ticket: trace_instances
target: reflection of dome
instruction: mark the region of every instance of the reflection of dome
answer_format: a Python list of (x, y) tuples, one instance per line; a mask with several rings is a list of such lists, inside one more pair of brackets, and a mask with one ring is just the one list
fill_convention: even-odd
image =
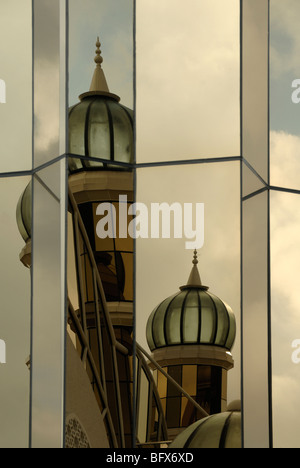
[(31, 215), (32, 185), (30, 182), (22, 194), (19, 200), (17, 207), (17, 214), (16, 212), (17, 219), (17, 223), (19, 231), (21, 235), (25, 242), (27, 242), (31, 236)]
[[(93, 94), (86, 93), (81, 102), (70, 109), (69, 114), (69, 153), (73, 155), (77, 155), (127, 163), (133, 163), (133, 112), (129, 109), (119, 104), (114, 98), (103, 95)], [(104, 165), (101, 163), (85, 161), (75, 158), (69, 159), (69, 168), (71, 172), (84, 168), (98, 168)]]
[[(69, 154), (125, 163), (133, 163), (133, 112), (126, 107), (119, 104), (120, 98), (114, 94), (110, 93), (101, 65), (103, 61), (101, 55), (99, 37), (96, 44), (97, 49), (95, 59), (96, 67), (89, 92), (83, 94), (78, 98), (82, 101), (69, 109)], [(75, 158), (69, 159), (69, 166), (70, 172), (82, 169), (104, 167), (103, 163), (86, 161)]]
[[(133, 124), (133, 111), (119, 103), (120, 98), (114, 94), (110, 93), (101, 65), (103, 61), (101, 55), (99, 37), (96, 44), (97, 48), (95, 60), (96, 67), (89, 91), (79, 96), (80, 102), (69, 109), (69, 154), (73, 156), (68, 158), (69, 173), (71, 174), (76, 171), (93, 169), (98, 170), (102, 168), (116, 169), (121, 170), (122, 167), (95, 161), (87, 161), (79, 158), (83, 157), (96, 158), (123, 163), (132, 163), (134, 151)], [(17, 221), (19, 230), (25, 242), (31, 237), (31, 194), (32, 184), (30, 183), (21, 196), (17, 208)]]
[(179, 449), (218, 448), (242, 448), (241, 435), (241, 409), (240, 402), (233, 402), (228, 408), (226, 412), (210, 416), (199, 421), (198, 421), (181, 433), (170, 446), (171, 449)]
[(235, 318), (231, 308), (216, 296), (208, 292), (208, 287), (202, 285), (197, 266), (198, 261), (195, 253), (193, 269), (187, 285), (182, 287), (181, 291), (163, 301), (152, 313), (148, 321), (147, 328), (147, 338), (148, 344), (152, 352), (157, 349), (174, 345), (209, 345), (222, 347), (230, 351), (233, 346), (236, 333), (236, 327)]

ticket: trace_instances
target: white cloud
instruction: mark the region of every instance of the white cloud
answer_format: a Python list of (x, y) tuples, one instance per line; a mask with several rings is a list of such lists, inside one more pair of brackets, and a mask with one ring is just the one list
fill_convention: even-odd
[(270, 150), (271, 158), (271, 185), (282, 187), (296, 188), (300, 188), (299, 176), (300, 170), (300, 136), (292, 135), (282, 131), (278, 132), (273, 130), (270, 135), (270, 142), (271, 146)]

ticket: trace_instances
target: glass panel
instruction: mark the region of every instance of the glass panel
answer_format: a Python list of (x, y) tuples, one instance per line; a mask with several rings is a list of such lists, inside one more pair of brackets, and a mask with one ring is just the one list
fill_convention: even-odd
[(26, 247), (17, 226), (16, 219), (16, 210), (19, 199), (30, 180), (28, 177), (0, 179), (0, 195), (2, 202), (0, 208), (1, 229), (0, 233), (1, 255), (0, 271), (1, 293), (0, 332), (0, 411), (1, 415), (0, 436), (0, 448), (28, 448), (29, 436), (29, 398), (30, 372), (28, 368), (30, 351), (30, 291), (31, 287), (30, 272), (24, 267), (30, 264), (31, 250), (29, 245)]
[(243, 14), (243, 73), (242, 77), (243, 89), (242, 93), (243, 115), (243, 156), (263, 179), (268, 183), (268, 69), (268, 56), (269, 52), (268, 43), (268, 8), (269, 4), (268, 0), (245, 0), (242, 2)]
[(198, 327), (193, 326), (195, 323), (199, 323), (199, 304), (198, 293), (195, 291), (191, 291), (188, 295), (187, 299), (185, 303), (183, 315), (183, 338), (184, 342), (188, 343), (189, 342), (193, 343), (197, 342), (198, 338)]
[[(69, 101), (71, 105), (69, 112), (69, 153), (92, 158), (131, 164), (134, 160), (133, 135), (133, 71), (133, 0), (88, 0), (84, 2), (77, 0), (70, 0), (68, 4), (69, 8)], [(71, 159), (69, 168), (73, 171), (85, 169), (116, 167), (104, 165), (99, 161)]]
[(299, 116), (299, 89), (300, 85), (298, 60), (298, 46), (300, 38), (300, 34), (298, 26), (300, 18), (300, 3), (292, 0), (270, 0), (270, 131), (270, 141), (271, 185), (300, 189), (299, 181), (300, 161), (299, 155), (300, 141), (300, 135), (298, 122)]
[[(162, 399), (167, 397), (167, 386), (168, 382), (166, 377), (160, 372), (158, 372), (158, 378), (157, 387), (159, 394)], [(167, 369), (165, 369), (163, 370), (167, 371)]]
[(180, 0), (151, 1), (141, 0), (137, 3), (136, 33), (137, 47), (137, 162), (164, 161), (240, 155), (240, 120), (239, 97), (240, 76), (239, 43), (240, 39), (239, 24), (239, 1), (235, 0), (188, 0), (183, 9)]
[(192, 396), (195, 396), (197, 391), (197, 366), (183, 366), (182, 375), (182, 386), (187, 393)]
[(69, 88), (69, 97), (71, 106), (78, 103), (78, 96), (88, 91), (91, 83), (94, 69), (94, 56), (96, 37), (100, 36), (103, 63), (102, 67), (104, 71), (109, 90), (121, 97), (121, 103), (133, 109), (133, 0), (87, 0), (83, 2), (79, 0), (69, 0)]
[(214, 337), (216, 332), (217, 322), (217, 312), (210, 297), (204, 294), (201, 297), (201, 334), (200, 341), (203, 343), (210, 343), (214, 342)]
[(269, 329), (268, 290), (268, 193), (266, 192), (245, 201), (243, 205), (243, 357), (244, 421), (244, 438), (245, 448), (269, 448), (269, 376), (268, 333)]
[[(33, 182), (34, 211), (33, 226), (33, 256), (34, 260), (33, 269), (33, 303), (32, 340), (32, 432), (31, 439), (33, 448), (63, 448), (64, 430), (64, 404), (63, 400), (64, 390), (65, 309), (65, 234), (66, 201), (65, 196), (65, 160), (52, 167), (45, 169), (35, 176)], [(61, 184), (59, 194), (53, 192), (51, 187), (56, 187), (58, 180)], [(50, 181), (50, 175), (56, 180), (48, 186), (42, 180)]]
[(155, 315), (155, 327), (153, 330), (153, 336), (156, 348), (157, 347), (164, 347), (166, 344), (165, 330), (164, 326), (165, 320), (165, 314), (167, 309), (169, 305), (169, 300), (167, 299), (161, 305)]
[(34, 14), (34, 111), (35, 115), (34, 138), (34, 165), (36, 167), (54, 159), (59, 156), (61, 152), (60, 137), (63, 136), (63, 130), (65, 127), (65, 110), (64, 91), (65, 76), (63, 62), (64, 53), (63, 48), (65, 44), (64, 31), (65, 18), (63, 14), (63, 10), (65, 3), (58, 0), (33, 0)]
[(218, 345), (223, 346), (226, 344), (228, 332), (229, 322), (228, 314), (225, 306), (223, 302), (218, 298), (214, 295), (210, 294), (214, 301), (217, 312), (217, 332), (215, 342)]
[[(158, 347), (166, 346), (164, 324), (166, 308), (173, 294), (180, 294), (179, 286), (186, 285), (192, 268), (193, 251), (186, 250), (184, 232), (181, 239), (174, 238), (173, 231), (174, 218), (171, 214), (171, 238), (152, 238), (150, 228), (153, 221), (151, 213), (152, 203), (165, 203), (170, 206), (177, 201), (184, 209), (184, 204), (191, 203), (193, 207), (193, 226), (196, 227), (195, 212), (197, 203), (204, 203), (205, 240), (203, 248), (198, 251), (198, 267), (203, 284), (209, 287), (209, 291), (230, 305), (235, 315), (237, 332), (236, 341), (232, 352), (235, 362), (234, 369), (229, 371), (228, 402), (240, 398), (240, 162), (235, 163), (203, 164), (189, 166), (148, 168), (137, 169), (137, 201), (147, 205), (149, 225), (149, 238), (137, 238), (136, 303), (137, 341), (144, 349), (148, 349), (146, 329), (148, 319), (160, 303), (165, 302), (159, 309), (160, 317), (149, 323), (148, 335), (150, 345), (154, 344)], [(151, 343), (151, 332), (153, 328), (154, 343)], [(162, 349), (157, 354), (161, 357)], [(211, 308), (213, 303), (209, 298)], [(201, 229), (201, 222), (197, 225)], [(174, 325), (170, 319), (170, 326)], [(197, 338), (199, 332), (197, 327)]]
[(176, 297), (171, 303), (169, 307), (168, 313), (166, 315), (165, 327), (166, 345), (170, 345), (179, 344), (182, 342), (182, 332), (181, 328), (183, 311), (183, 305), (187, 294), (185, 291), (185, 294), (181, 294)]
[[(182, 383), (182, 366), (170, 366), (168, 369), (168, 373), (181, 387)], [(168, 382), (167, 398), (168, 397), (180, 397), (181, 395), (180, 391), (170, 382)]]
[(272, 368), (273, 420), (274, 448), (299, 448), (300, 410), (298, 402), (300, 389), (299, 379), (300, 333), (299, 314), (300, 306), (299, 299), (300, 227), (300, 200), (299, 195), (271, 192), (271, 262), (272, 268), (271, 275), (272, 281), (271, 285), (272, 323)]
[(0, 8), (0, 42), (2, 46), (0, 52), (1, 73), (0, 78), (0, 119), (1, 123), (0, 134), (0, 151), (1, 157), (0, 172), (9, 172), (30, 170), (32, 166), (32, 15), (31, 0), (13, 0), (11, 1), (1, 1)]
[[(70, 108), (69, 115), (69, 126), (73, 128), (73, 131), (69, 135), (69, 153), (80, 155), (85, 155), (85, 120), (86, 114), (90, 106), (91, 102), (88, 100), (79, 105)], [(93, 115), (91, 111), (91, 119)], [(93, 125), (91, 122), (91, 128)], [(95, 153), (95, 157), (97, 156)], [(102, 156), (103, 158), (103, 151)]]
[(181, 407), (181, 398), (179, 397), (171, 397), (167, 399), (166, 418), (169, 429), (180, 427)]

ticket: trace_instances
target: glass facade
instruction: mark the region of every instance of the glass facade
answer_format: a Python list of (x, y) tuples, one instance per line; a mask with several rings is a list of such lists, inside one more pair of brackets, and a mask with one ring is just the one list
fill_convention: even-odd
[[(297, 110), (300, 102), (300, 81), (297, 76), (300, 9), (293, 0), (187, 0), (184, 9), (178, 0), (63, 0), (3, 0), (0, 5), (1, 79), (5, 84), (5, 99), (0, 96), (1, 291), (0, 334), (0, 448), (56, 448), (80, 446), (126, 448), (170, 444), (177, 428), (185, 428), (206, 415), (225, 411), (223, 404), (241, 399), (242, 443), (244, 448), (297, 447), (300, 344), (298, 312), (299, 228), (299, 135)], [(195, 346), (213, 347), (228, 350), (226, 333), (227, 303), (236, 317), (236, 339), (231, 351), (234, 364), (226, 379), (224, 365), (200, 363)], [(200, 275), (209, 292), (178, 291), (189, 277), (193, 249), (198, 250)], [(159, 305), (158, 325), (147, 341), (146, 327), (149, 316)], [(147, 352), (160, 342), (160, 359), (156, 360)], [(234, 416), (234, 433), (240, 421)]]

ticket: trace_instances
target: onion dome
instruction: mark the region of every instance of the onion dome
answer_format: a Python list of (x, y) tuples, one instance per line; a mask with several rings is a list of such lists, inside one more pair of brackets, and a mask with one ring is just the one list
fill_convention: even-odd
[(24, 241), (26, 242), (30, 239), (31, 235), (31, 211), (32, 189), (32, 185), (33, 184), (29, 183), (19, 199), (16, 212), (17, 223), (19, 231)]
[(211, 448), (232, 448), (242, 449), (241, 427), (241, 405), (239, 401), (235, 401), (228, 406), (227, 412), (213, 415), (196, 422), (179, 435), (170, 446), (170, 449), (188, 449)]
[[(103, 59), (101, 54), (99, 38), (97, 38), (96, 47), (97, 47), (95, 60), (96, 66), (89, 91), (79, 96), (80, 102), (69, 109), (69, 155), (74, 155), (124, 163), (133, 163), (134, 146), (133, 129), (133, 111), (119, 103), (120, 99), (117, 95), (110, 93), (103, 70), (101, 66)], [(89, 169), (105, 167), (113, 168), (115, 167), (102, 162), (92, 161), (86, 161), (79, 158), (70, 158), (69, 163), (69, 168), (70, 172)]]
[(235, 317), (230, 307), (223, 301), (209, 291), (207, 286), (203, 286), (201, 280), (198, 269), (197, 253), (195, 250), (192, 270), (187, 285), (181, 287), (179, 292), (163, 301), (155, 308), (150, 317), (147, 324), (147, 339), (149, 347), (153, 353), (157, 349), (171, 346), (190, 345), (206, 345), (222, 347), (230, 351), (234, 344), (236, 333), (236, 326)]
[[(95, 62), (96, 66), (89, 91), (79, 96), (80, 102), (69, 109), (69, 154), (77, 157), (69, 157), (69, 173), (84, 170), (107, 168), (114, 170), (114, 166), (100, 162), (82, 160), (79, 156), (85, 156), (124, 163), (133, 163), (133, 111), (119, 103), (120, 99), (117, 95), (110, 93), (103, 70), (101, 66), (103, 59), (101, 54), (99, 38), (97, 38)], [(30, 183), (20, 197), (17, 208), (17, 222), (20, 233), (26, 243), (31, 236), (31, 193), (32, 187)]]

